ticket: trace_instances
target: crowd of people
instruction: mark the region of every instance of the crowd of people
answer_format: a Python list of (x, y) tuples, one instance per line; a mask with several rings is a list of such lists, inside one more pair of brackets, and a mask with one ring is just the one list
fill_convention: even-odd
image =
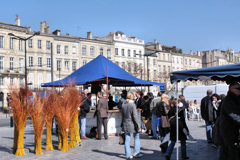
[[(230, 85), (227, 96), (214, 94), (212, 90), (207, 90), (207, 96), (202, 99), (200, 105), (200, 107), (197, 100), (187, 102), (182, 94), (177, 98), (170, 97), (167, 92), (159, 92), (155, 98), (151, 92), (150, 92), (145, 95), (139, 90), (134, 93), (123, 90), (118, 103), (114, 102), (112, 96), (109, 96), (109, 100), (106, 99), (100, 91), (97, 95), (99, 100), (96, 108), (97, 126), (98, 135), (96, 139), (101, 140), (101, 127), (104, 126), (104, 138), (108, 140), (107, 127), (107, 110), (116, 107), (121, 111), (122, 117), (121, 126), (125, 136), (125, 154), (127, 159), (131, 159), (135, 157), (141, 157), (140, 148), (140, 132), (144, 132), (149, 135), (152, 139), (159, 139), (161, 152), (165, 155), (166, 160), (170, 160), (177, 138), (176, 131), (178, 122), (178, 139), (181, 145), (181, 155), (182, 159), (189, 159), (186, 150), (186, 141), (188, 137), (191, 137), (186, 123), (186, 119), (191, 120), (195, 112), (205, 121), (207, 142), (213, 144), (218, 150), (220, 160), (236, 159), (240, 159), (240, 113), (239, 109), (240, 103), (240, 83), (235, 83)], [(87, 139), (85, 134), (86, 118), (86, 114), (89, 112), (91, 104), (91, 94), (89, 93), (83, 97), (84, 104), (81, 106), (79, 119), (81, 136), (83, 139)], [(131, 155), (130, 142), (130, 137), (134, 136), (134, 151)], [(138, 118), (137, 114), (137, 110), (141, 111), (141, 119)]]
[(229, 86), (229, 90), (226, 96), (222, 95), (213, 94), (212, 90), (207, 90), (207, 96), (201, 100), (201, 113), (202, 117), (205, 121), (206, 125), (206, 134), (208, 143), (212, 143), (218, 150), (218, 160), (240, 160), (240, 86), (239, 82), (232, 82)]

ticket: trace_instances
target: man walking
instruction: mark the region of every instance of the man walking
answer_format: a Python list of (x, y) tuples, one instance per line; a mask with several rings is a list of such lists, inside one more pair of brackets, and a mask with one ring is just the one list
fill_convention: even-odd
[(89, 111), (90, 111), (91, 101), (91, 95), (92, 97), (91, 93), (87, 93), (87, 97), (85, 97), (85, 93), (82, 94), (84, 94), (84, 98), (82, 99), (83, 103), (83, 104), (80, 108), (79, 120), (80, 126), (81, 134), (80, 134), (82, 139), (89, 139), (86, 136), (86, 116)]
[(206, 126), (206, 134), (208, 143), (213, 143), (214, 141), (214, 128), (213, 130), (214, 125), (213, 108), (211, 97), (212, 95), (212, 90), (210, 89), (208, 90), (207, 91), (207, 96), (202, 99), (201, 102), (201, 115), (204, 120), (205, 120)]
[[(158, 92), (158, 94), (156, 98), (154, 98), (150, 104), (150, 110), (152, 113), (152, 129), (153, 135), (152, 139), (156, 139), (160, 137), (158, 136), (157, 135), (157, 122), (156, 107), (157, 103), (160, 103), (161, 99), (161, 92)], [(160, 135), (160, 132), (159, 133)]]
[(98, 92), (97, 97), (98, 95), (99, 101), (98, 99), (97, 112), (97, 122), (98, 136), (98, 140), (101, 140), (101, 135), (102, 123), (104, 127), (104, 138), (107, 139), (108, 139), (107, 126), (107, 120), (108, 116), (107, 112), (108, 108), (108, 104), (107, 99), (103, 97), (103, 93), (102, 92)]

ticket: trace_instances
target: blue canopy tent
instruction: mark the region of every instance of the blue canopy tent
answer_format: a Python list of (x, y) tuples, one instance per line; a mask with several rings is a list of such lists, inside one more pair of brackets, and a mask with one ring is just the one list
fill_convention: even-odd
[(133, 76), (108, 59), (101, 55), (100, 55), (94, 59), (74, 72), (68, 76), (61, 80), (56, 81), (42, 84), (42, 87), (51, 87), (55, 86), (56, 87), (65, 86), (71, 84), (77, 85), (94, 84), (98, 83), (99, 84), (106, 84), (106, 80), (108, 76), (108, 78), (109, 84), (115, 86), (146, 86), (159, 85), (162, 90), (164, 90), (166, 86), (162, 83), (158, 83), (139, 79)]
[[(224, 65), (220, 66), (204, 68), (199, 69), (189, 70), (180, 71), (172, 72), (172, 74), (170, 78), (171, 79), (171, 83), (176, 83), (182, 80), (184, 81), (189, 80), (205, 80), (209, 79), (214, 80), (226, 81), (228, 84), (235, 81), (240, 81), (240, 63), (236, 63), (234, 64)], [(177, 139), (177, 144), (178, 142), (178, 129), (177, 129), (176, 128)], [(178, 146), (177, 148), (177, 160), (178, 158)], [(176, 120), (177, 128), (178, 128), (178, 120), (177, 122)], [(178, 115), (177, 113), (177, 118), (175, 119), (178, 119)], [(177, 111), (178, 113), (178, 109), (177, 107)]]
[(180, 71), (172, 72), (171, 79), (171, 83), (178, 82), (181, 80), (185, 80), (183, 81), (190, 80), (194, 80), (209, 79), (214, 80), (227, 81), (225, 82), (230, 83), (233, 81), (240, 81), (240, 63), (236, 63), (234, 64), (224, 65), (220, 66), (204, 68), (191, 70)]

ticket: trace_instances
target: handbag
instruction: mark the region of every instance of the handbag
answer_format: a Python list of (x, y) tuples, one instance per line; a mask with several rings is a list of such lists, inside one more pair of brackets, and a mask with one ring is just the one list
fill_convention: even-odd
[(169, 128), (170, 126), (170, 122), (169, 124), (168, 117), (166, 116), (161, 116), (162, 129), (163, 128)]
[(120, 145), (124, 145), (125, 143), (125, 133), (120, 133), (119, 136), (119, 143)]

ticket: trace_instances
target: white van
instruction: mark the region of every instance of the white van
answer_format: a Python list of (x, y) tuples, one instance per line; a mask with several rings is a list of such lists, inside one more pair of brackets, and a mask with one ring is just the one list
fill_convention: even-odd
[(183, 96), (184, 96), (186, 100), (193, 101), (196, 99), (199, 105), (201, 103), (201, 99), (206, 96), (206, 93), (208, 89), (210, 89), (215, 93), (219, 95), (221, 94), (225, 94), (226, 95), (228, 91), (228, 85), (226, 84), (218, 84), (214, 85), (197, 85), (189, 86), (185, 86), (183, 90)]

